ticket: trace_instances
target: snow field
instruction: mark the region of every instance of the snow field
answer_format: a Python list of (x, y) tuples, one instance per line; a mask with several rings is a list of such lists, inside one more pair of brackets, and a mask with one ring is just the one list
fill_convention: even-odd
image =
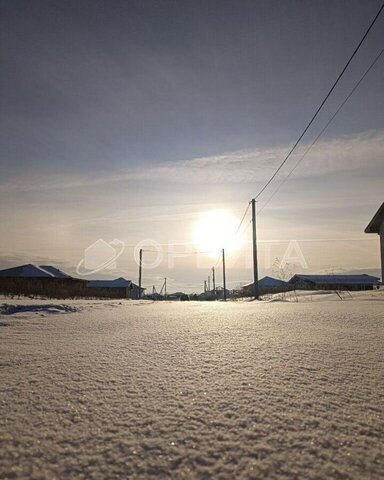
[(246, 303), (207, 303), (191, 302), (169, 303), (74, 301), (78, 312), (52, 316), (48, 310), (43, 318), (35, 311), (0, 316), (0, 358), (1, 374), (0, 415), (0, 478), (89, 479), (151, 478), (200, 479), (380, 479), (384, 477), (383, 365), (384, 305), (380, 295), (375, 302), (363, 296), (349, 301)]

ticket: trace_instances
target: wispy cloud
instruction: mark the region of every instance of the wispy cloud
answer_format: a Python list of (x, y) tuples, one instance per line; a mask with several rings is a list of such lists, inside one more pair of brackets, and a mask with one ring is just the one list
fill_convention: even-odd
[[(0, 184), (0, 192), (19, 191), (33, 191), (84, 188), (113, 183), (136, 181), (154, 181), (166, 184), (174, 183), (185, 184), (238, 184), (261, 183), (268, 179), (289, 151), (290, 145), (275, 148), (263, 149), (244, 150), (213, 156), (203, 157), (175, 162), (168, 162), (155, 166), (135, 168), (125, 171), (115, 171), (111, 173), (104, 171), (92, 171), (86, 174), (76, 175), (39, 175), (33, 178), (19, 179), (13, 182)], [(382, 153), (384, 149), (384, 131), (373, 131), (323, 140), (314, 146), (294, 174), (297, 178), (313, 177), (331, 172), (350, 171), (382, 166)], [(285, 176), (296, 162), (306, 151), (309, 145), (303, 145), (295, 153), (281, 172), (281, 177)]]

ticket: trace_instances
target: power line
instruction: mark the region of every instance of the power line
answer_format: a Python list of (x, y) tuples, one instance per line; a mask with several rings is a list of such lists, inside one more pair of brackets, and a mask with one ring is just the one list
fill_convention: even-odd
[(218, 256), (217, 260), (215, 264), (215, 268), (217, 268), (220, 263), (222, 255), (221, 250)]
[(240, 229), (245, 218), (250, 207), (250, 203), (252, 202), (248, 202), (248, 204), (245, 211), (243, 216), (235, 232), (235, 236), (237, 235)]
[(326, 130), (347, 102), (351, 97), (374, 66), (378, 61), (384, 52), (384, 49), (382, 49), (367, 69), (359, 80), (355, 85), (341, 104), (314, 140), (304, 153), (299, 159), (287, 175), (278, 186), (263, 206), (259, 209), (258, 214), (260, 214), (269, 203), (276, 194), (285, 183), (294, 171), (299, 165)]
[[(250, 207), (251, 202), (249, 202), (245, 210), (241, 220), (234, 234), (235, 237), (239, 232), (241, 228)], [(161, 244), (159, 243), (156, 245), (161, 246), (169, 247), (172, 246), (182, 246), (193, 245), (193, 242), (180, 242), (178, 243), (165, 243)], [(222, 250), (218, 248), (214, 248), (214, 249), (206, 251), (197, 251), (187, 252), (185, 253), (194, 254), (203, 254), (212, 253), (219, 250), (221, 251)], [(159, 253), (159, 251), (155, 249), (142, 248), (144, 249), (141, 249), (145, 252)], [(248, 224), (244, 230), (243, 230), (242, 234), (246, 231), (249, 226)], [(135, 246), (133, 245), (124, 245), (127, 246)], [(221, 258), (221, 254), (220, 252), (219, 257), (220, 258)]]
[[(227, 262), (227, 270), (231, 270), (238, 259), (238, 256), (234, 255), (233, 255), (229, 258), (229, 262)], [(252, 219), (249, 219), (249, 220), (242, 230), (241, 233), (241, 235), (242, 237), (251, 225), (252, 223)], [(246, 243), (248, 242), (243, 242)]]
[[(142, 249), (143, 252), (148, 252), (160, 254), (158, 253), (167, 253), (171, 254), (176, 253), (184, 253), (189, 255), (190, 254), (204, 254), (213, 253), (220, 250), (221, 252), (221, 249), (219, 248), (214, 248), (214, 249), (202, 251), (195, 251), (175, 252), (171, 252), (160, 250), (152, 249), (154, 250), (148, 249)], [(168, 244), (171, 246), (172, 246), (172, 244)]]
[(273, 180), (286, 162), (289, 158), (316, 118), (322, 108), (330, 96), (344, 74), (350, 64), (363, 43), (384, 8), (384, 3), (383, 3), (360, 41), (347, 62), (330, 89), (313, 116), (293, 146), (280, 165), (264, 186), (254, 198), (257, 199), (265, 190)]
[(245, 235), (244, 234), (248, 229), (252, 223), (252, 219), (251, 218), (247, 224), (246, 224), (241, 233), (241, 235)]

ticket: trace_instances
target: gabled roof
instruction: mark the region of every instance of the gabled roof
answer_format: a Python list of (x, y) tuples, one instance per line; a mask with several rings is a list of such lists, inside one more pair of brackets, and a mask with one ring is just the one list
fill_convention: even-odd
[(384, 201), (364, 231), (366, 233), (379, 233), (381, 224), (384, 222)]
[(0, 277), (15, 278), (66, 278), (70, 279), (71, 277), (58, 269), (52, 266), (39, 266), (32, 264), (28, 264), (20, 266), (11, 268), (0, 271)]
[(330, 284), (353, 285), (377, 285), (379, 282), (379, 278), (365, 274), (351, 275), (310, 275), (296, 274), (290, 279), (289, 283), (304, 282), (309, 282), (315, 284)]
[(31, 264), (27, 264), (20, 266), (11, 268), (0, 271), (0, 277), (17, 278), (54, 278), (53, 274), (35, 265)]
[(183, 292), (175, 292), (167, 295), (168, 297), (171, 296), (181, 296), (186, 294)]
[(269, 276), (266, 276), (259, 280), (259, 285), (264, 286), (283, 286), (287, 284), (287, 282), (283, 281), (284, 280), (274, 278)]
[(130, 286), (132, 282), (129, 280), (127, 280), (122, 277), (112, 280), (92, 280), (88, 282), (87, 281), (87, 286), (93, 288), (125, 288)]
[(56, 278), (72, 278), (71, 276), (56, 268), (52, 266), (48, 265), (40, 265), (39, 268), (40, 268), (47, 272), (51, 274)]
[[(287, 285), (287, 282), (279, 279), (275, 279), (275, 278), (268, 276), (264, 277), (258, 281), (259, 286), (268, 287), (278, 287)], [(251, 283), (244, 285), (243, 288), (250, 287), (254, 285), (254, 282), (251, 282)]]

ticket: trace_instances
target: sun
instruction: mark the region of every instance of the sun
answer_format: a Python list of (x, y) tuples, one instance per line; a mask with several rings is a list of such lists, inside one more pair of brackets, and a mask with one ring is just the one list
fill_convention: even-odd
[(214, 210), (203, 213), (194, 226), (193, 237), (193, 242), (197, 249), (215, 255), (223, 248), (224, 248), (229, 252), (237, 250), (241, 246), (242, 240), (241, 236), (236, 231), (238, 227), (238, 219), (230, 212), (226, 210)]

